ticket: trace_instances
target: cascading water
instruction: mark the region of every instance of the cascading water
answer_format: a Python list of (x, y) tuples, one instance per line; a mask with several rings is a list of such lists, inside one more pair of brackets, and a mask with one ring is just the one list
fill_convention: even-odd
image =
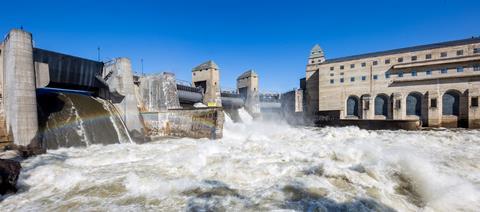
[(197, 139), (169, 139), (140, 145), (134, 144), (91, 145), (86, 148), (61, 148), (21, 162), (24, 169), (20, 176), (18, 193), (4, 198), (0, 205), (0, 211), (110, 210), (115, 211), (176, 211), (180, 210), (195, 211), (264, 211), (268, 210), (345, 211), (477, 211), (480, 206), (480, 144), (480, 131), (466, 130), (414, 131), (368, 131), (352, 127), (336, 128), (332, 127), (320, 128), (290, 127), (279, 122), (271, 123), (267, 122), (235, 123), (226, 120), (223, 138), (219, 140)]
[(39, 110), (39, 122), (41, 134), (42, 145), (49, 149), (53, 149), (61, 147), (70, 147), (87, 146), (93, 144), (108, 144), (132, 142), (126, 128), (114, 106), (107, 101), (97, 98), (81, 94), (54, 92), (39, 94), (38, 98)]

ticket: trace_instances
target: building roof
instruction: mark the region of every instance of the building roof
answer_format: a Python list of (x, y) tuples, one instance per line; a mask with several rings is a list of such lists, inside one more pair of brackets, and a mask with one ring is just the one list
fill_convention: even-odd
[(324, 56), (322, 48), (321, 49), (320, 45), (316, 44), (315, 45), (311, 50), (309, 58), (323, 57)]
[(253, 69), (251, 69), (247, 71), (240, 75), (237, 79), (237, 80), (248, 77), (253, 76), (258, 76)]
[(365, 58), (371, 57), (375, 57), (387, 55), (405, 53), (410, 52), (427, 50), (432, 49), (452, 46), (465, 45), (475, 43), (480, 43), (480, 37), (473, 37), (471, 38), (458, 40), (443, 42), (424, 45), (395, 49), (383, 51), (369, 53), (356, 55), (337, 58), (332, 59), (328, 59), (324, 62), (327, 63), (331, 63), (340, 62)]
[(219, 67), (218, 66), (214, 61), (210, 60), (208, 61), (203, 63), (199, 65), (192, 69), (194, 70), (191, 71), (196, 71), (208, 69), (217, 69), (218, 71)]

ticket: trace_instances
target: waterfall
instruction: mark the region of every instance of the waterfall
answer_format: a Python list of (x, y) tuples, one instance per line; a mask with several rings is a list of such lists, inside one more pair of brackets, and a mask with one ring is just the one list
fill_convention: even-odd
[(44, 147), (50, 149), (55, 149), (61, 147), (69, 147), (88, 146), (94, 144), (108, 144), (132, 142), (129, 134), (116, 108), (109, 102), (105, 100), (86, 95), (62, 92), (50, 92), (46, 93), (41, 93), (37, 95), (39, 116), (40, 138)]

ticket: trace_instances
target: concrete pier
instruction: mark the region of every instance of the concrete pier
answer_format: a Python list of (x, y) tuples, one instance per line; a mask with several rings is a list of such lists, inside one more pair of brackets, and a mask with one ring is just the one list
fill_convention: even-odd
[(136, 98), (135, 93), (131, 63), (128, 58), (117, 58), (104, 65), (103, 79), (105, 80), (109, 87), (109, 92), (121, 96), (121, 98), (113, 98), (111, 99), (115, 106), (119, 111), (121, 116), (127, 127), (129, 132), (133, 138), (137, 140), (142, 139), (144, 132), (144, 127), (140, 115), (138, 107), (137, 96)]
[(14, 29), (7, 36), (4, 42), (3, 63), (4, 82), (3, 91), (3, 106), (5, 107), (6, 125), (8, 133), (12, 135), (15, 144), (24, 146), (35, 143), (38, 129), (37, 106), (35, 88), (36, 90), (36, 82), (33, 57), (33, 50), (32, 35), (22, 30)]

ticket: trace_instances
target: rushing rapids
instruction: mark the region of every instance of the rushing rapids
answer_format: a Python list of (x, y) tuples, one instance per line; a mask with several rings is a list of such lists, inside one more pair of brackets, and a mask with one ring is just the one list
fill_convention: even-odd
[[(92, 145), (82, 148), (61, 148), (21, 162), (24, 168), (19, 180), (19, 193), (1, 198), (0, 211), (113, 210), (207, 210), (250, 211), (284, 209), (299, 210), (309, 210), (396, 211), (454, 211), (458, 210), (477, 211), (480, 207), (480, 131), (455, 131), (449, 130), (409, 132), (401, 131), (366, 131), (354, 127), (336, 128), (298, 128), (279, 123), (252, 122), (250, 118), (243, 116), (244, 123), (234, 123), (226, 117), (224, 138), (220, 140), (196, 139), (168, 139), (140, 145), (129, 143), (106, 145)], [(247, 115), (241, 111), (240, 116)]]

